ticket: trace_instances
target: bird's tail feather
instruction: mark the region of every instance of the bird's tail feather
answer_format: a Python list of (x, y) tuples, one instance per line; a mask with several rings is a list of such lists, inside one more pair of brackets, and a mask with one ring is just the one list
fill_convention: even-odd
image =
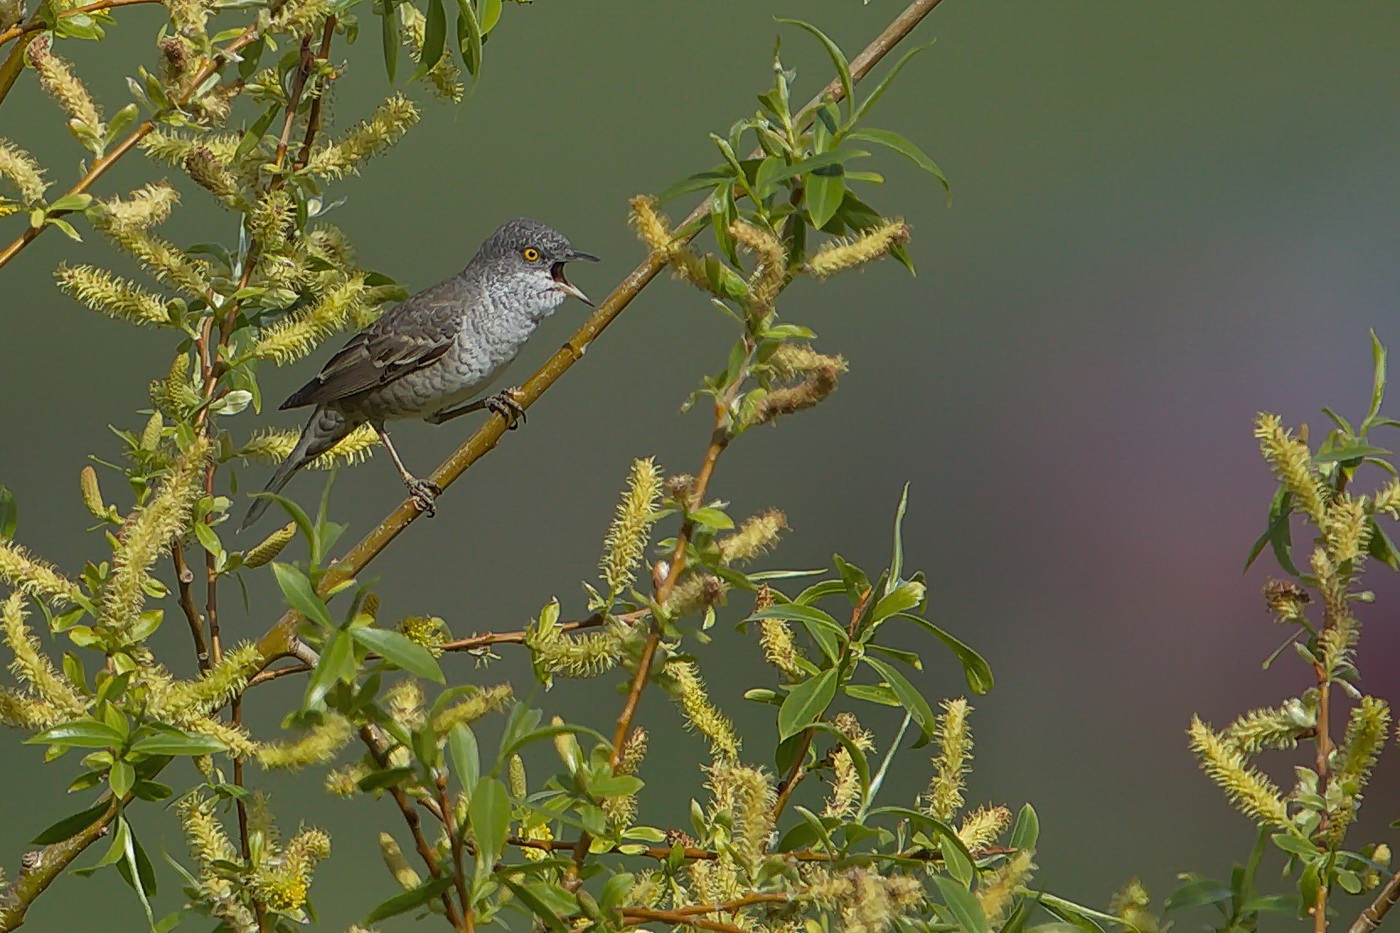
[[(269, 493), (278, 493), (294, 475), (309, 462), (332, 447), (359, 425), (336, 409), (318, 408), (307, 422), (294, 449), (278, 467), (263, 491)], [(272, 501), (268, 496), (255, 499), (239, 528), (240, 532), (251, 526), (262, 516)]]

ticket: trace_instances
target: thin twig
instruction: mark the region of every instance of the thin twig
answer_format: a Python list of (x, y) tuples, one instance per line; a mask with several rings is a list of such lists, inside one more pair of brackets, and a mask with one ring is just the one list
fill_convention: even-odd
[(624, 920), (629, 927), (649, 922), (658, 922), (669, 923), (676, 926), (687, 926), (714, 931), (718, 933), (747, 933), (741, 927), (730, 924), (687, 915), (674, 911), (656, 910), (645, 908), (623, 908), (622, 913)]
[[(130, 5), (162, 2), (162, 0), (100, 0), (96, 2), (59, 12), (57, 18), (62, 19), (81, 14), (87, 14)], [(49, 25), (36, 17), (24, 24), (17, 24), (0, 32), (0, 46), (22, 35), (47, 29)]]
[(204, 632), (203, 619), (194, 600), (192, 591), (193, 573), (187, 565), (182, 544), (178, 540), (171, 545), (172, 559), (176, 576), (179, 604), (188, 622), (194, 644), (198, 666), (201, 672), (208, 671), (210, 664), (210, 651)]
[(1400, 872), (1391, 876), (1385, 885), (1381, 887), (1372, 903), (1364, 909), (1349, 929), (1347, 933), (1373, 933), (1378, 927), (1387, 913), (1400, 899)]

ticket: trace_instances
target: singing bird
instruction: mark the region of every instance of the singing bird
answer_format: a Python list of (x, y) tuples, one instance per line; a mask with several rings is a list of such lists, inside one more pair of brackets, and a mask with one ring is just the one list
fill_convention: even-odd
[[(319, 374), (282, 403), (281, 410), (315, 405), (292, 453), (279, 465), (264, 491), (275, 494), (300, 469), (364, 423), (374, 426), (417, 506), (431, 515), (440, 487), (407, 471), (384, 426), (388, 420), (419, 418), (435, 424), (485, 408), (501, 414), (512, 425), (524, 414), (511, 389), (486, 397), (479, 396), (499, 379), (540, 323), (569, 295), (591, 305), (587, 296), (564, 276), (565, 264), (578, 260), (597, 261), (597, 257), (574, 250), (567, 238), (545, 224), (522, 218), (503, 223), (483, 244), (462, 272), (405, 300), (349, 340), (325, 365)], [(240, 528), (247, 528), (261, 516), (272, 499), (262, 496), (253, 503)]]

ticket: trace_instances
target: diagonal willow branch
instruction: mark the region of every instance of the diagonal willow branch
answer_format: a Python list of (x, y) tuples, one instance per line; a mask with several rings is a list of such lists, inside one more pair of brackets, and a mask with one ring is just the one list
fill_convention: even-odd
[(1349, 928), (1348, 933), (1374, 933), (1388, 912), (1400, 899), (1400, 872), (1390, 877), (1386, 884), (1382, 886), (1372, 903), (1363, 911)]
[[(665, 255), (653, 251), (607, 296), (574, 335), (521, 387), (515, 398), (523, 409), (528, 409), (583, 356), (588, 347), (668, 264)], [(411, 500), (405, 500), (324, 574), (319, 591), (322, 596), (333, 587), (357, 575), (418, 517), (419, 511)], [(942, 1), (914, 0), (849, 64), (853, 82), (860, 81)], [(494, 414), (431, 475), (430, 479), (444, 491), (467, 470), (496, 446), (508, 428), (505, 417)], [(269, 662), (285, 655), (295, 640), (295, 624), (300, 615), (290, 610), (258, 642), (259, 649)], [(694, 229), (679, 241), (687, 243), (700, 231), (695, 224), (707, 214), (707, 204), (701, 203), (677, 226), (677, 230)], [(802, 109), (808, 111), (828, 95), (838, 101), (844, 97), (840, 81), (835, 78)]]

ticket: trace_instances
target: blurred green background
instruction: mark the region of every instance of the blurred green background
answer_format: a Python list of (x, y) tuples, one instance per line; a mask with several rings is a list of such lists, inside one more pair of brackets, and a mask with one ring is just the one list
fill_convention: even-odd
[[(949, 0), (915, 34), (937, 40), (879, 105), (874, 123), (907, 134), (939, 160), (954, 186), (950, 204), (929, 178), (891, 155), (873, 203), (914, 223), (915, 279), (891, 262), (820, 286), (802, 281), (785, 297), (785, 316), (815, 328), (821, 349), (846, 354), (852, 370), (827, 405), (745, 437), (723, 459), (714, 490), (739, 514), (780, 506), (795, 529), (768, 566), (827, 567), (833, 550), (870, 569), (883, 566), (901, 484), (911, 482), (907, 565), (929, 572), (931, 617), (980, 649), (994, 666), (999, 686), (976, 704), (977, 763), (968, 802), (1035, 803), (1042, 820), (1039, 884), (1097, 906), (1134, 874), (1163, 896), (1183, 869), (1225, 877), (1253, 833), (1194, 766), (1183, 733), (1193, 711), (1216, 723), (1299, 690), (1303, 671), (1290, 657), (1265, 673), (1259, 663), (1278, 643), (1258, 595), (1270, 567), (1240, 572), (1274, 488), (1249, 433), (1259, 408), (1320, 425), (1319, 406), (1362, 411), (1369, 387), (1368, 327), (1400, 347), (1400, 60), (1397, 4), (1011, 3)], [(423, 125), (338, 192), (350, 198), (333, 216), (358, 245), (363, 262), (418, 290), (459, 269), (499, 220), (523, 214), (550, 222), (605, 262), (577, 270), (575, 281), (599, 298), (642, 257), (625, 223), (627, 200), (717, 161), (706, 135), (749, 113), (768, 82), (776, 14), (813, 20), (854, 53), (899, 10), (892, 0), (540, 2), (504, 11), (476, 94), (457, 109), (426, 101)], [(630, 458), (654, 453), (670, 472), (695, 471), (709, 430), (703, 416), (676, 413), (701, 374), (721, 364), (731, 331), (694, 290), (658, 279), (506, 440), (375, 564), (387, 616), (441, 614), (456, 634), (521, 627), (554, 594), (576, 616)], [(79, 500), (76, 478), (88, 455), (117, 455), (106, 425), (140, 426), (148, 381), (169, 363), (169, 341), (95, 316), (57, 293), (50, 275), (59, 260), (113, 261), (96, 234), (75, 245), (52, 233), (4, 270), (0, 295), (0, 478), (20, 499), (19, 540), (71, 570), (104, 551)], [(323, 929), (339, 931), (395, 889), (378, 860), (376, 833), (402, 827), (390, 803), (330, 799), (317, 778), (260, 775), (287, 830), (303, 819), (330, 829), (335, 847), (313, 890)], [(12, 878), (28, 838), (78, 804), (63, 794), (74, 764), (48, 766), (13, 735), (0, 772), (0, 855)], [(771, 711), (738, 700), (743, 688), (769, 679), (754, 644), (727, 625), (748, 610), (738, 597), (700, 655), (716, 696), (739, 721), (750, 760), (771, 761)], [(683, 826), (705, 749), (656, 690), (642, 704), (654, 745), (644, 776), (673, 801), (643, 806), (643, 821)], [(109, 873), (61, 880), (29, 913), (31, 930), (143, 929), (136, 899)], [(105, 44), (65, 46), (111, 114), (127, 97), (121, 77), (148, 60), (158, 12), (124, 9)], [(27, 74), (0, 114), (0, 132), (30, 148), (66, 184), (80, 154)], [(1400, 589), (1376, 567), (1360, 666), (1370, 691), (1400, 702)], [(339, 476), (334, 501), (354, 540), (402, 497), (388, 461), (380, 459)], [(339, 127), (365, 116), (384, 86), (372, 20), (329, 109)], [(615, 674), (533, 697), (543, 708), (602, 726), (616, 717)], [(1400, 753), (1380, 765), (1355, 840), (1383, 838), (1400, 808)], [(468, 421), (400, 429), (399, 450), (423, 474), (475, 427)], [(230, 217), (194, 191), (163, 231), (178, 242), (234, 238)], [(830, 76), (822, 51), (790, 28), (783, 47), (803, 100)], [(286, 371), (265, 371), (266, 425), (299, 424), (272, 404), (315, 372), (330, 348)], [(563, 341), (585, 312), (571, 302), (546, 324), (523, 356), (521, 379)], [(960, 672), (935, 646), (910, 638), (929, 660), (921, 684), (936, 697), (965, 691)], [(452, 681), (528, 680), (520, 653), (487, 670), (458, 655), (445, 661)], [(886, 790), (905, 803), (927, 782), (927, 753), (901, 752)], [(275, 616), (279, 600), (263, 586), (224, 629), (253, 636)], [(268, 736), (297, 689), (284, 682), (252, 696), (253, 719)], [(147, 813), (148, 846), (185, 856), (168, 814)], [(150, 164), (130, 158), (98, 186), (103, 195), (149, 180)], [(158, 911), (179, 905), (177, 877), (165, 870)], [(318, 479), (300, 477), (290, 493), (314, 502)], [(159, 637), (183, 658), (182, 632), (172, 623)], [(869, 715), (884, 748), (897, 720)], [(1291, 761), (1276, 754), (1267, 766), (1288, 781)], [(532, 759), (532, 781), (547, 775), (548, 758)], [(1347, 923), (1362, 903), (1339, 899)]]

